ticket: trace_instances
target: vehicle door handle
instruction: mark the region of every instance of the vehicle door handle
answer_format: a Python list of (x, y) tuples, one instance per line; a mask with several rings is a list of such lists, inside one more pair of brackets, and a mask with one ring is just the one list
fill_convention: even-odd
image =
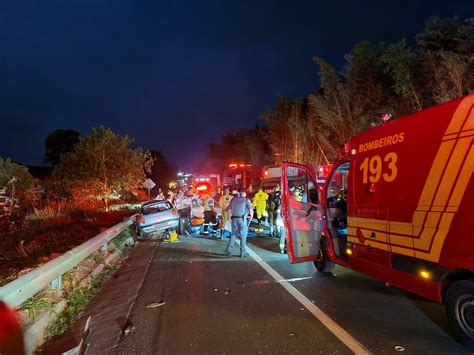
[(308, 217), (309, 215), (312, 211), (316, 211), (317, 209), (316, 207), (312, 206), (310, 206), (305, 215), (305, 217)]

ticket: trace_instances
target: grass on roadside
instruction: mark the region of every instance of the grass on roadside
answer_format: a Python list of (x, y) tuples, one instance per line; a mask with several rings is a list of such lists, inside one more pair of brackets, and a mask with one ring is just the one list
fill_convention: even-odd
[[(62, 335), (71, 328), (81, 311), (83, 311), (94, 295), (96, 295), (103, 287), (105, 283), (112, 275), (119, 265), (117, 262), (116, 264), (106, 267), (102, 273), (95, 277), (85, 286), (80, 285), (81, 280), (76, 279), (73, 271), (66, 273), (63, 277), (63, 285), (68, 285), (63, 290), (67, 305), (65, 309), (54, 323), (50, 324), (46, 330), (45, 335), (46, 339), (50, 339)], [(112, 242), (119, 254), (123, 255), (127, 253), (126, 249), (127, 239), (131, 237), (133, 233), (129, 228), (118, 235)], [(95, 253), (94, 260), (99, 254), (103, 258), (103, 253)]]
[(51, 339), (61, 335), (70, 329), (80, 312), (84, 310), (91, 299), (95, 295), (101, 290), (106, 280), (108, 280), (119, 264), (107, 268), (99, 275), (93, 278), (86, 286), (82, 287), (80, 284), (80, 280), (75, 280), (71, 272), (64, 276), (65, 282), (70, 282), (70, 286), (68, 290), (65, 290), (65, 298), (67, 302), (67, 305), (65, 309), (59, 316), (56, 321), (48, 326), (45, 333), (45, 339)]
[(25, 302), (21, 305), (21, 309), (29, 311), (28, 312), (28, 317), (34, 322), (37, 314), (43, 311), (49, 310), (53, 309), (53, 304), (50, 298), (42, 296), (36, 296), (31, 298)]

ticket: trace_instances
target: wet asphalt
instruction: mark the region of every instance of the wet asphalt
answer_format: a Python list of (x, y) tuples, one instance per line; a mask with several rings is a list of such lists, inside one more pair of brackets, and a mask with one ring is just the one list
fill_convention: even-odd
[[(128, 317), (128, 326), (117, 341), (112, 353), (129, 354), (341, 354), (352, 353), (347, 347), (249, 256), (241, 259), (237, 255), (227, 259), (223, 254), (227, 240), (180, 237), (180, 242), (171, 244), (157, 243), (151, 262)], [(291, 265), (285, 255), (278, 254), (278, 240), (270, 238), (250, 238), (249, 243), (251, 248), (276, 271), (286, 279), (295, 279), (291, 284), (373, 354), (467, 354), (471, 353), (450, 336), (442, 306), (401, 291), (342, 267), (337, 267), (332, 274), (318, 274), (311, 263)]]

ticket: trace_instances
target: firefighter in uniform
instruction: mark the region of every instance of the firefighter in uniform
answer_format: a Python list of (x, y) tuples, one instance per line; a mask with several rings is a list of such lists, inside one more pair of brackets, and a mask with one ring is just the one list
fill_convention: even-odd
[(270, 228), (270, 234), (273, 236), (278, 233), (278, 229), (276, 224), (278, 215), (280, 213), (281, 201), (281, 194), (279, 185), (277, 185), (271, 193), (270, 192), (268, 203), (268, 212)]
[(253, 202), (253, 203), (256, 207), (256, 211), (258, 223), (260, 224), (261, 220), (264, 215), (266, 215), (266, 210), (268, 197), (269, 197), (267, 193), (263, 191), (262, 187), (259, 187), (258, 192), (254, 195)]
[(253, 207), (249, 200), (246, 197), (246, 193), (244, 189), (240, 189), (238, 196), (234, 197), (230, 202), (228, 209), (230, 215), (232, 227), (232, 233), (225, 252), (226, 257), (232, 255), (232, 249), (236, 238), (240, 237), (241, 244), (240, 248), (241, 250), (240, 257), (244, 257), (247, 256), (246, 247), (246, 241), (248, 230), (247, 214), (250, 214), (250, 222), (253, 217)]

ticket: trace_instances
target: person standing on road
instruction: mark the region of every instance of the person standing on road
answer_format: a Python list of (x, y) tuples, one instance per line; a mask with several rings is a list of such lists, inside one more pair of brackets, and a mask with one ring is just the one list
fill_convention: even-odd
[(246, 193), (244, 189), (240, 189), (238, 196), (234, 197), (230, 202), (228, 209), (230, 215), (232, 227), (232, 233), (225, 252), (226, 257), (232, 255), (232, 249), (235, 242), (236, 236), (240, 237), (241, 244), (240, 249), (241, 249), (240, 256), (241, 258), (247, 256), (246, 245), (246, 240), (248, 232), (247, 215), (250, 214), (250, 222), (253, 217), (253, 207), (250, 201), (246, 197)]
[(267, 193), (263, 191), (263, 187), (259, 187), (258, 191), (254, 196), (253, 200), (253, 204), (256, 206), (256, 210), (258, 223), (259, 225), (261, 223), (261, 219), (266, 215), (267, 201), (269, 197)]
[(229, 213), (228, 208), (231, 201), (233, 197), (230, 193), (230, 190), (228, 186), (225, 186), (223, 195), (220, 198), (218, 202), (219, 202), (219, 207), (221, 208), (222, 212), (222, 226), (221, 224), (222, 233), (225, 228), (226, 222), (229, 221)]

